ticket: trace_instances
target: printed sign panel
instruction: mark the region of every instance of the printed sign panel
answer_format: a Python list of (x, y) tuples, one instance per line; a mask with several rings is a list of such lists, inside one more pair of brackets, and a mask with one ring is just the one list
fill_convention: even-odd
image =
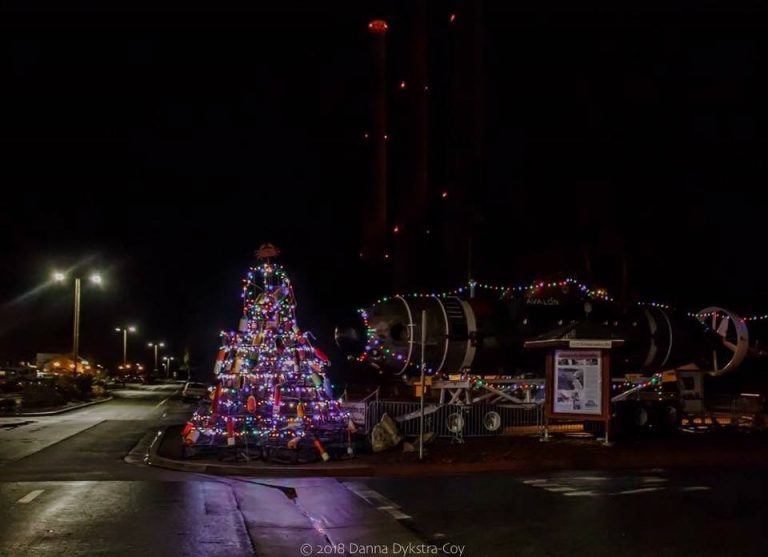
[(600, 351), (572, 350), (556, 350), (554, 357), (553, 398), (553, 412), (559, 414), (602, 415), (602, 361)]

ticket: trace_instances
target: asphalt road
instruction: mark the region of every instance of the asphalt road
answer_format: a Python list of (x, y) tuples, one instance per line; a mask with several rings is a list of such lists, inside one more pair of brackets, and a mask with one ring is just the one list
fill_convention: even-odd
[(765, 471), (750, 468), (674, 473), (661, 470), (641, 470), (630, 473), (573, 472), (524, 477), (498, 475), (428, 478), (358, 478), (251, 479), (187, 474), (148, 467), (129, 455), (141, 455), (159, 425), (182, 422), (192, 409), (177, 398), (174, 387), (158, 386), (116, 392), (116, 400), (54, 417), (0, 418), (0, 556), (102, 555), (107, 556), (166, 556), (421, 555), (430, 554), (474, 556), (629, 556), (766, 555), (768, 516)]

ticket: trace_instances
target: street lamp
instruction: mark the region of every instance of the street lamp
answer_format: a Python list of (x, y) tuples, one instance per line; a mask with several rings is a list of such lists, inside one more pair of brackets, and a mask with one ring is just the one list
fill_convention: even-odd
[[(72, 358), (73, 359), (74, 371), (76, 374), (79, 355), (80, 333), (81, 281), (81, 277), (77, 276), (74, 281), (75, 288), (74, 293), (74, 306)], [(65, 273), (59, 271), (55, 271), (52, 277), (55, 282), (64, 283), (67, 277)], [(89, 276), (89, 280), (96, 285), (101, 285), (103, 282), (101, 275), (97, 273), (93, 273)]]
[(135, 333), (137, 329), (135, 326), (126, 326), (122, 327), (116, 327), (114, 332), (123, 333), (123, 366), (127, 366), (127, 337), (128, 333)]
[(157, 341), (153, 342), (149, 342), (147, 346), (154, 349), (154, 372), (157, 373), (158, 369), (158, 349), (165, 346), (164, 342), (160, 341), (160, 342)]
[(166, 356), (161, 359), (164, 361), (166, 377), (170, 377), (170, 369), (171, 361), (175, 360), (175, 357), (171, 356)]

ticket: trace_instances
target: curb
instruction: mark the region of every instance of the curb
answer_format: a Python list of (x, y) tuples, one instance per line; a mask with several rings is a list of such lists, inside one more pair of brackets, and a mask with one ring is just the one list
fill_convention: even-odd
[(155, 438), (158, 434), (156, 427), (148, 430), (123, 459), (127, 464), (142, 465), (147, 464), (148, 453), (150, 446), (154, 443)]
[(156, 453), (168, 428), (163, 427), (156, 434), (144, 459), (144, 463), (158, 467), (177, 471), (218, 475), (265, 477), (410, 477), (461, 476), (477, 474), (526, 474), (582, 470), (616, 471), (655, 468), (671, 469), (714, 468), (741, 466), (748, 462), (754, 465), (768, 463), (768, 455), (763, 454), (759, 459), (749, 458), (745, 461), (745, 455), (720, 455), (716, 457), (692, 459), (673, 456), (640, 453), (629, 461), (622, 459), (616, 461), (585, 458), (561, 458), (554, 455), (550, 458), (531, 461), (456, 462), (452, 463), (441, 462), (373, 464), (362, 462), (356, 465), (335, 467), (331, 465), (299, 464), (286, 466), (263, 464), (259, 466), (192, 462), (163, 457)]
[(18, 417), (29, 417), (57, 415), (87, 407), (108, 402), (114, 399), (110, 396), (100, 400), (92, 401), (61, 409), (45, 412), (32, 412), (28, 413), (24, 412), (14, 415)]
[(165, 435), (167, 427), (163, 427), (157, 433), (149, 448), (144, 462), (149, 465), (178, 471), (209, 474), (214, 475), (229, 475), (267, 477), (303, 477), (334, 476), (370, 476), (375, 475), (375, 468), (367, 465), (341, 467), (337, 468), (326, 466), (300, 464), (288, 466), (271, 465), (257, 466), (225, 464), (197, 463), (163, 457), (158, 455), (157, 450)]

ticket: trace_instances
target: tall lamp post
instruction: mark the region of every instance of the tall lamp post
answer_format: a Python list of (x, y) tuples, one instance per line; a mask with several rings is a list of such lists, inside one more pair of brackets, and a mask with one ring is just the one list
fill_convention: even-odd
[(149, 342), (147, 346), (154, 349), (154, 372), (157, 373), (158, 371), (158, 349), (164, 347), (165, 343), (161, 341), (156, 341), (154, 342)]
[[(73, 363), (73, 372), (76, 373), (79, 356), (80, 332), (81, 283), (81, 277), (77, 276), (74, 282), (75, 287), (74, 292), (74, 308), (73, 331), (72, 355)], [(60, 283), (64, 283), (67, 279), (65, 273), (56, 271), (53, 275), (53, 280)], [(101, 275), (97, 273), (90, 274), (89, 281), (97, 285), (101, 285), (103, 281)]]
[(165, 371), (166, 377), (170, 377), (170, 370), (171, 362), (176, 358), (172, 356), (166, 356), (162, 358), (165, 366)]
[(114, 332), (122, 333), (123, 337), (123, 366), (127, 366), (127, 339), (128, 333), (135, 333), (137, 329), (135, 326), (126, 326), (122, 327), (116, 327)]

